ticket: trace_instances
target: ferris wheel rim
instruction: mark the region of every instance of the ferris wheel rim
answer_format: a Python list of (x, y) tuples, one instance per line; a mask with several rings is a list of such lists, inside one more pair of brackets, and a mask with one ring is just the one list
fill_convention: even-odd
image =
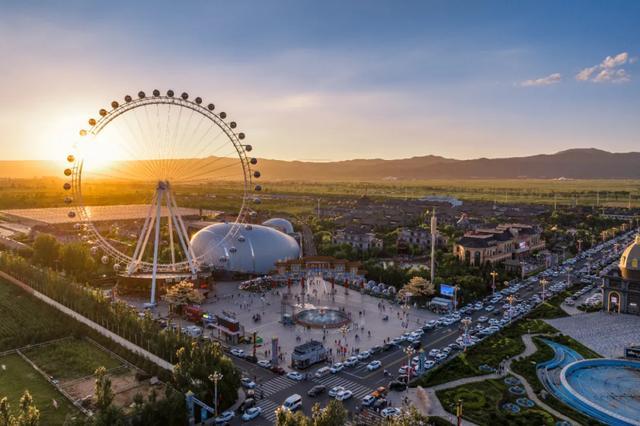
[[(112, 110), (99, 109), (100, 119), (89, 119), (90, 130), (80, 129), (80, 136), (84, 137), (90, 134), (96, 136), (114, 120), (118, 117), (137, 108), (152, 105), (173, 105), (193, 111), (208, 119), (223, 132), (235, 149), (242, 167), (242, 177), (243, 181), (241, 203), (238, 213), (229, 232), (220, 243), (237, 235), (241, 226), (253, 211), (250, 207), (250, 203), (260, 199), (251, 197), (252, 192), (261, 190), (260, 185), (253, 186), (253, 178), (260, 178), (260, 173), (251, 167), (257, 163), (256, 159), (246, 154), (252, 149), (251, 145), (241, 142), (245, 137), (244, 133), (235, 131), (236, 123), (232, 121), (226, 122), (226, 112), (215, 113), (213, 104), (202, 105), (202, 99), (198, 97), (193, 100), (188, 99), (188, 95), (184, 93), (179, 97), (174, 97), (172, 91), (168, 91), (167, 95), (158, 95), (154, 89), (154, 95), (148, 97), (143, 92), (139, 92), (139, 97), (135, 99), (125, 95), (125, 102), (121, 104), (115, 101), (111, 102)], [(110, 256), (119, 263), (129, 265), (133, 262), (137, 263), (137, 269), (147, 273), (153, 269), (153, 263), (146, 261), (137, 262), (133, 257), (126, 254), (112, 245), (99, 231), (87, 211), (87, 207), (84, 203), (82, 191), (82, 174), (84, 162), (84, 158), (70, 155), (66, 158), (72, 165), (71, 169), (65, 169), (65, 175), (70, 176), (71, 181), (64, 184), (64, 189), (71, 191), (72, 196), (73, 210), (68, 213), (71, 218), (77, 216), (81, 224), (87, 227), (89, 231), (104, 254)], [(157, 271), (162, 273), (182, 271), (188, 267), (189, 261), (165, 262), (156, 264)], [(198, 265), (206, 253), (194, 259)], [(68, 202), (69, 196), (64, 201)]]

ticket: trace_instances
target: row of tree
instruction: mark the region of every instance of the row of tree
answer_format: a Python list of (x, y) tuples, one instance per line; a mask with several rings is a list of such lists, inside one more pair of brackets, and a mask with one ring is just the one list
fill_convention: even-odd
[(0, 269), (28, 284), (33, 288), (139, 346), (176, 365), (177, 374), (172, 377), (165, 371), (149, 362), (145, 363), (143, 369), (166, 380), (171, 380), (178, 390), (182, 392), (192, 390), (198, 398), (207, 401), (212, 401), (214, 384), (207, 377), (215, 370), (223, 372), (224, 378), (218, 384), (219, 395), (223, 395), (218, 403), (223, 410), (234, 402), (240, 382), (240, 375), (230, 359), (226, 356), (218, 343), (206, 341), (196, 344), (192, 338), (182, 333), (180, 327), (173, 328), (170, 324), (163, 330), (148, 312), (140, 319), (137, 310), (120, 301), (112, 301), (100, 291), (74, 282), (49, 268), (36, 268), (22, 257), (3, 252), (0, 256)]
[(37, 426), (40, 421), (40, 412), (35, 405), (32, 397), (28, 390), (25, 390), (21, 398), (20, 399), (17, 414), (12, 413), (11, 407), (7, 397), (0, 397), (0, 426)]
[(97, 263), (86, 246), (78, 242), (62, 244), (52, 235), (48, 234), (40, 234), (34, 239), (32, 257), (35, 264), (46, 267), (60, 269), (79, 280), (85, 280), (94, 275), (97, 270)]

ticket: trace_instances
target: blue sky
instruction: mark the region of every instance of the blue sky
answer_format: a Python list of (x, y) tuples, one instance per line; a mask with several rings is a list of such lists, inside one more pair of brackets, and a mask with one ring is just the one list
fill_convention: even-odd
[(260, 157), (317, 160), (360, 158), (398, 158), (430, 154), (461, 158), (516, 156), (551, 152), (578, 147), (595, 147), (615, 151), (640, 150), (640, 62), (640, 2), (605, 1), (262, 1), (122, 2), (2, 2), (0, 14), (0, 149), (6, 159), (47, 158), (64, 155), (77, 131), (102, 106), (129, 93), (157, 88), (189, 91), (224, 107), (248, 135)]

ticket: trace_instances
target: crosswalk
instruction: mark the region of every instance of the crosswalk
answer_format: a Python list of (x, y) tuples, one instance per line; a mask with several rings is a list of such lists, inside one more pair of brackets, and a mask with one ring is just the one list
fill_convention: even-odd
[(285, 376), (279, 376), (265, 382), (260, 385), (259, 389), (263, 391), (265, 398), (275, 394), (296, 384), (293, 380), (288, 378)]
[(340, 375), (331, 375), (320, 378), (315, 378), (311, 381), (327, 386), (327, 391), (336, 386), (341, 386), (353, 392), (353, 398), (360, 399), (373, 391), (365, 386), (364, 386), (349, 380), (345, 378)]
[(277, 403), (269, 399), (262, 399), (256, 405), (262, 409), (261, 416), (269, 422), (269, 423), (274, 424), (276, 419), (276, 415), (275, 412), (280, 404)]

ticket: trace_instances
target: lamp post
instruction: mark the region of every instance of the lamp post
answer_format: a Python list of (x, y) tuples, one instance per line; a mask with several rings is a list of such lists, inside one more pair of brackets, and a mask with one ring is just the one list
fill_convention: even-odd
[(509, 309), (509, 320), (511, 323), (512, 317), (512, 311), (513, 313), (512, 307), (514, 299), (514, 297), (513, 295), (509, 295), (507, 298), (507, 302), (508, 301), (510, 306)]
[(567, 285), (568, 287), (571, 286), (571, 273), (572, 269), (571, 267), (567, 267)]
[(492, 278), (492, 294), (495, 295), (496, 285), (496, 278), (498, 275), (498, 274), (494, 269), (490, 274)]
[(578, 252), (581, 252), (581, 246), (583, 241), (582, 239), (578, 239), (577, 241), (578, 245)]
[(408, 375), (407, 384), (407, 397), (408, 395), (409, 386), (408, 385), (411, 379), (411, 368), (412, 370), (411, 363), (411, 359), (415, 352), (415, 349), (411, 346), (407, 346), (404, 350), (404, 351), (407, 356), (408, 361), (407, 364), (407, 377)]
[[(345, 349), (346, 347), (346, 336), (349, 330), (348, 326), (345, 324), (340, 328), (340, 332), (342, 333), (344, 341), (345, 341)], [(343, 351), (342, 358), (343, 362), (344, 360), (346, 355), (346, 351)]]
[(223, 375), (217, 371), (213, 372), (215, 373), (209, 375), (209, 380), (213, 381), (214, 385), (214, 415), (217, 416), (218, 414), (218, 406), (217, 387), (218, 381), (222, 380), (223, 379)]
[(549, 281), (544, 278), (543, 277), (540, 281), (540, 283), (542, 286), (543, 291), (542, 292), (542, 300), (544, 303), (545, 299), (545, 288)]
[(464, 317), (461, 322), (463, 326), (463, 342), (462, 340), (463, 346), (463, 351), (466, 352), (468, 335), (468, 330), (469, 326), (472, 322), (471, 318)]

